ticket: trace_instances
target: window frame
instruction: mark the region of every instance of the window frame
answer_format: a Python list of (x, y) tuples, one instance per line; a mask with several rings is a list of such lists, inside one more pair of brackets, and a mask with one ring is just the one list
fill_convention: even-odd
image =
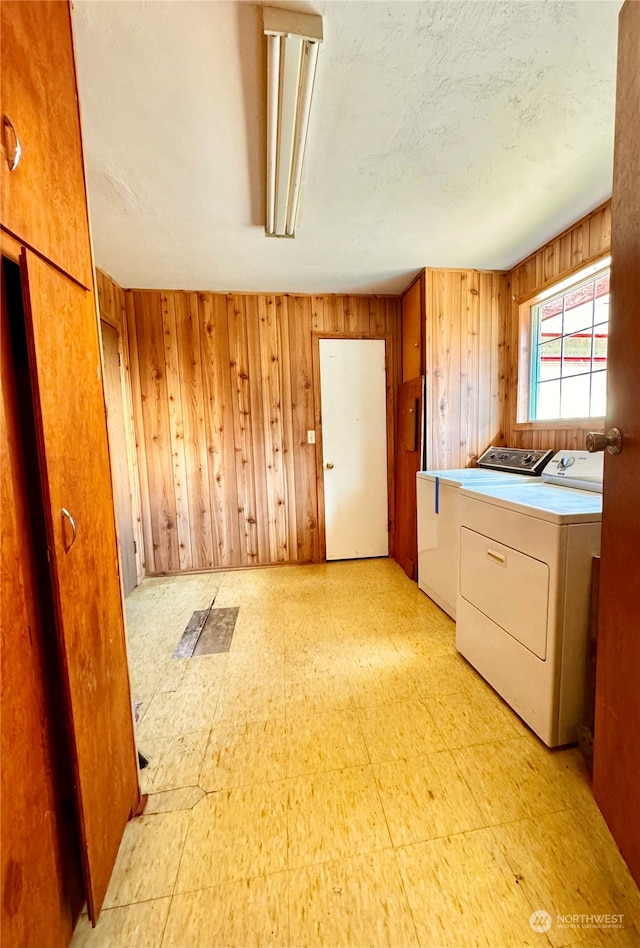
[(530, 417), (532, 401), (532, 389), (534, 376), (533, 357), (533, 328), (534, 318), (532, 309), (547, 300), (564, 293), (590, 280), (611, 267), (611, 256), (607, 255), (586, 266), (581, 267), (563, 279), (555, 281), (529, 299), (517, 304), (518, 312), (518, 361), (515, 428), (522, 430), (593, 428), (602, 427), (605, 421), (605, 416), (580, 416), (572, 418), (533, 419)]

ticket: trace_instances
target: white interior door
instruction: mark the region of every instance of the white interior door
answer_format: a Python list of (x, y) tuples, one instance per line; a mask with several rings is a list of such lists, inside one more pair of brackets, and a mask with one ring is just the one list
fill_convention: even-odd
[(387, 440), (385, 341), (377, 339), (319, 339), (323, 454), (324, 466), (323, 472), (327, 560), (388, 556)]

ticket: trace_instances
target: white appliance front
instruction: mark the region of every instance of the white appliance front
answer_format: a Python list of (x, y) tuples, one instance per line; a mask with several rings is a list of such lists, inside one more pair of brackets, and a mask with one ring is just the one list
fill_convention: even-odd
[(518, 474), (512, 474), (478, 468), (417, 472), (416, 489), (417, 493), (418, 587), (452, 618), (456, 619), (456, 608), (459, 562), (459, 492), (462, 487), (492, 486), (540, 481), (540, 477)]
[(576, 727), (582, 721), (592, 562), (599, 553), (602, 498), (590, 487), (585, 491), (540, 482), (516, 485), (479, 487), (460, 491), (461, 552), (456, 637), (456, 647), (549, 747), (576, 741)]

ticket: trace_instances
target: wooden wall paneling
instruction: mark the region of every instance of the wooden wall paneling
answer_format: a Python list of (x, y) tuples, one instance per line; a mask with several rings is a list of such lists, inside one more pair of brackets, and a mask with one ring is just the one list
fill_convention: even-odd
[(136, 314), (133, 293), (125, 290), (125, 304), (129, 353), (132, 411), (135, 441), (135, 452), (138, 476), (140, 532), (143, 538), (138, 550), (140, 555), (143, 569), (151, 573), (155, 572), (155, 555), (151, 522), (150, 495), (147, 465), (147, 449), (145, 433), (142, 394), (140, 376), (140, 360), (138, 351)]
[(192, 531), (189, 514), (187, 472), (187, 465), (185, 451), (181, 380), (180, 373), (182, 361), (178, 349), (175, 306), (179, 295), (172, 293), (162, 293), (161, 298), (162, 322), (163, 329), (166, 388), (168, 404), (170, 437), (173, 473), (173, 491), (175, 506), (175, 528), (177, 534), (179, 569), (189, 569), (194, 562), (191, 546)]
[[(255, 565), (259, 563), (256, 524), (255, 471), (252, 461), (252, 428), (246, 316), (246, 297), (236, 294), (230, 294), (227, 299), (228, 332), (231, 359), (230, 366), (233, 404), (236, 474), (238, 485), (238, 504), (237, 511), (241, 540), (241, 560), (244, 565)], [(260, 384), (257, 378), (254, 384)]]
[(210, 502), (207, 443), (204, 420), (204, 409), (205, 401), (203, 388), (198, 293), (174, 293), (174, 301), (181, 398), (183, 446), (185, 462), (185, 482), (191, 550), (191, 568), (207, 568), (214, 566), (214, 556)]
[(238, 566), (242, 563), (240, 532), (238, 517), (238, 497), (235, 454), (233, 400), (231, 385), (231, 357), (227, 327), (227, 297), (219, 294), (201, 293), (199, 297), (203, 367), (204, 414), (208, 456), (210, 503), (215, 566)]
[(427, 395), (426, 399), (427, 467), (431, 469), (466, 467), (491, 443), (503, 443), (505, 406), (507, 398), (508, 348), (505, 344), (507, 275), (498, 271), (428, 270), (426, 277), (426, 363)]
[[(291, 335), (295, 316), (295, 297), (274, 297), (274, 305), (278, 330), (281, 383), (281, 401), (282, 455), (284, 495), (286, 499), (285, 513), (287, 557), (288, 561), (294, 561), (305, 555), (302, 549), (305, 544), (306, 532), (303, 526), (304, 518), (298, 516), (297, 471), (304, 458), (298, 458), (297, 443), (298, 433), (294, 431), (294, 415), (296, 411), (297, 398), (295, 380), (295, 366), (304, 353), (304, 340), (300, 354), (292, 349)], [(291, 411), (285, 410), (287, 405), (291, 405)]]
[[(369, 332), (372, 338), (384, 335), (388, 332), (386, 301), (376, 297), (371, 297), (367, 299), (358, 298), (357, 308), (359, 315), (356, 331), (363, 333)], [(400, 325), (398, 321), (396, 328), (399, 337), (400, 331)]]
[[(283, 416), (290, 413), (284, 409), (283, 388), (283, 349), (282, 316), (287, 322), (288, 310), (284, 314), (276, 308), (274, 297), (260, 297), (258, 303), (260, 310), (260, 350), (261, 368), (259, 393), (262, 397), (264, 434), (261, 440), (266, 452), (266, 469), (263, 477), (258, 467), (258, 479), (266, 486), (269, 517), (269, 559), (273, 562), (286, 562), (290, 557), (297, 558), (297, 548), (290, 551), (288, 532), (288, 506), (286, 466), (295, 464), (295, 449), (291, 452), (291, 442), (285, 442)], [(289, 371), (288, 344), (284, 366)]]
[(431, 419), (427, 466), (436, 469), (460, 467), (459, 451), (460, 433), (460, 369), (461, 365), (460, 342), (461, 290), (459, 274), (428, 270), (432, 287), (430, 320), (433, 324), (431, 341), (432, 347), (428, 357), (427, 376), (431, 378), (431, 398), (430, 411)]
[[(251, 458), (254, 471), (257, 549), (258, 562), (282, 561), (282, 548), (278, 542), (278, 518), (284, 519), (285, 511), (277, 508), (284, 500), (279, 478), (281, 471), (278, 455), (281, 445), (278, 435), (279, 408), (272, 406), (271, 397), (273, 387), (273, 363), (267, 366), (267, 362), (274, 358), (277, 372), (279, 353), (277, 341), (273, 342), (273, 321), (270, 316), (273, 305), (268, 297), (252, 297), (246, 299), (247, 338), (249, 375), (249, 390), (251, 421)], [(286, 536), (284, 542), (284, 558), (286, 558)]]
[(505, 398), (503, 425), (506, 441), (513, 446), (531, 448), (549, 448), (555, 451), (566, 449), (584, 449), (585, 433), (598, 425), (592, 419), (577, 427), (565, 424), (543, 423), (519, 425), (517, 421), (517, 399), (518, 391), (520, 304), (533, 298), (551, 285), (567, 278), (573, 273), (609, 254), (611, 247), (611, 204), (609, 200), (515, 266), (509, 274), (510, 292), (511, 298), (508, 305), (505, 344), (508, 349), (509, 383)]
[(138, 355), (140, 362), (140, 395), (142, 403), (144, 449), (146, 453), (152, 545), (154, 563), (153, 572), (177, 571), (181, 569), (173, 472), (173, 453), (169, 411), (169, 399), (166, 374), (163, 308), (162, 294), (155, 292), (134, 293)]
[(314, 401), (312, 340), (313, 309), (317, 298), (299, 297), (289, 297), (287, 301), (289, 317), (287, 323), (289, 348), (291, 421), (290, 442), (295, 462), (293, 470), (296, 530), (296, 555), (301, 562), (324, 560), (324, 553), (321, 548), (318, 518), (319, 514), (318, 475), (322, 476), (322, 469), (317, 466), (317, 454), (314, 445), (307, 443), (307, 430), (316, 430), (316, 442), (320, 441)]
[[(399, 376), (398, 303), (396, 299), (361, 297), (315, 297), (197, 293), (198, 321), (194, 317), (196, 295), (177, 292), (133, 291), (128, 298), (131, 344), (139, 365), (132, 373), (137, 429), (145, 457), (144, 479), (148, 488), (142, 519), (149, 523), (155, 572), (205, 568), (211, 548), (213, 566), (225, 567), (323, 559), (319, 518), (319, 484), (316, 449), (307, 443), (307, 429), (316, 429), (319, 442), (321, 418), (314, 399), (312, 331), (335, 335), (333, 327), (354, 326), (354, 336), (370, 337), (372, 325), (387, 342), (390, 493), (393, 489), (395, 387)], [(191, 546), (182, 540), (182, 519), (191, 527)], [(394, 497), (390, 495), (390, 517), (392, 521)]]

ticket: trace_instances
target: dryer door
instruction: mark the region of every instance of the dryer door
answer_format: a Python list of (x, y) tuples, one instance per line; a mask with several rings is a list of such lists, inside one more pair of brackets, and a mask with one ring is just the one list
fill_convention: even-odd
[(549, 586), (549, 568), (547, 564), (463, 526), (461, 531), (460, 566), (460, 594), (470, 603), (542, 660), (546, 660)]

